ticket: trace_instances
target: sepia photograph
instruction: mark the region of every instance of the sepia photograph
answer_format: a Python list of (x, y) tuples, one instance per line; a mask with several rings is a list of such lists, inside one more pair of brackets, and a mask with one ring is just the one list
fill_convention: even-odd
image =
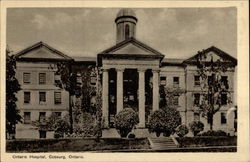
[[(84, 153), (164, 153), (168, 154), (175, 153), (239, 153), (239, 130), (238, 115), (239, 93), (238, 89), (239, 41), (238, 33), (239, 11), (236, 6), (214, 7), (125, 7), (6, 7), (6, 35), (5, 54), (5, 98), (4, 118), (1, 131), (4, 141), (5, 152), (11, 154), (13, 160), (84, 160)], [(74, 153), (69, 155), (59, 153)]]

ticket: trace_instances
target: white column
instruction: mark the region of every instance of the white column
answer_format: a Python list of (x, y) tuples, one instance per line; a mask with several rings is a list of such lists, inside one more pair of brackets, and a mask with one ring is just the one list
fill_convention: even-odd
[(139, 77), (139, 125), (137, 125), (141, 128), (145, 128), (145, 70), (143, 69), (138, 69)]
[(104, 121), (104, 127), (107, 128), (108, 126), (108, 122), (109, 124), (108, 119), (109, 112), (108, 109), (108, 100), (109, 96), (108, 95), (109, 81), (108, 76), (109, 78), (108, 74), (108, 70), (107, 69), (103, 69), (103, 73), (102, 86), (102, 110), (103, 116), (102, 114)]
[(153, 74), (153, 111), (158, 110), (159, 110), (159, 70), (152, 70)]
[(117, 115), (123, 108), (123, 75), (124, 69), (116, 69), (117, 73)]

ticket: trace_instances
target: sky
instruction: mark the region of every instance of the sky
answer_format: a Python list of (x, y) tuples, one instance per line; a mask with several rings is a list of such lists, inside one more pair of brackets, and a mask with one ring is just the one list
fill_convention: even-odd
[[(114, 21), (120, 8), (9, 8), (7, 11), (7, 43), (9, 47), (13, 52), (17, 52), (41, 41), (64, 53), (69, 56), (76, 57), (82, 56), (95, 57), (100, 52), (116, 44), (116, 25)], [(165, 55), (165, 58), (188, 58), (195, 54), (200, 50), (215, 46), (226, 52), (236, 58), (237, 54), (237, 10), (233, 7), (225, 8), (137, 8), (133, 9), (138, 19), (136, 27), (136, 39), (148, 45)]]

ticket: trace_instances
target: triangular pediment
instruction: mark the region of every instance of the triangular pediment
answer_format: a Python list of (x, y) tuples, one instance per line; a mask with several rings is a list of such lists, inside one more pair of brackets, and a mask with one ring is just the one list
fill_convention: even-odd
[(154, 49), (143, 43), (139, 41), (134, 38), (131, 38), (129, 39), (117, 44), (114, 46), (100, 53), (101, 54), (105, 54), (122, 55), (142, 55), (149, 56), (147, 55), (159, 56), (163, 56), (162, 54)]
[(202, 61), (209, 62), (212, 60), (213, 62), (217, 62), (215, 61), (220, 60), (221, 62), (225, 62), (234, 64), (235, 65), (237, 64), (237, 60), (236, 59), (225, 52), (221, 50), (216, 47), (213, 46), (195, 55), (184, 61), (184, 63), (188, 63), (186, 64), (192, 63), (190, 64), (196, 63), (198, 58), (202, 58)]
[(16, 54), (16, 56), (20, 59), (56, 59), (58, 60), (71, 59), (71, 58), (59, 51), (53, 48), (42, 42), (39, 42), (27, 48)]
[(139, 46), (137, 46), (131, 43), (130, 43), (128, 44), (127, 44), (123, 47), (119, 49), (117, 49), (109, 53), (116, 54), (136, 54), (147, 55), (151, 55), (155, 54), (150, 51), (146, 49), (142, 48)]

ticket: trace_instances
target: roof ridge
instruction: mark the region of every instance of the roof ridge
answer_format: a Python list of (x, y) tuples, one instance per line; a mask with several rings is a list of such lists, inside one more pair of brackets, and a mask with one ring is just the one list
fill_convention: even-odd
[(67, 59), (73, 59), (60, 51), (52, 47), (46, 43), (42, 42), (44, 41), (40, 41), (22, 50), (15, 54), (16, 57), (19, 57), (25, 54), (33, 49), (34, 49), (40, 46), (43, 46), (47, 48), (53, 52), (54, 52), (63, 57)]

